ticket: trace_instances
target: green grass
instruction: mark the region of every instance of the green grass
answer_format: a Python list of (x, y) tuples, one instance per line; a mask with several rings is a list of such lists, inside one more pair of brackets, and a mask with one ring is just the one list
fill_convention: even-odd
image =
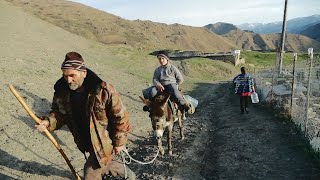
[[(217, 60), (213, 60), (206, 58), (191, 58), (178, 61), (174, 60), (171, 60), (172, 63), (183, 69), (185, 81), (182, 86), (185, 90), (189, 91), (196, 87), (196, 84), (203, 83), (201, 84), (213, 83), (213, 81), (226, 80), (230, 80), (238, 74), (241, 73), (239, 67), (235, 67), (232, 63)], [(108, 58), (114, 59), (108, 62), (112, 66), (122, 71), (137, 77), (148, 84), (152, 83), (153, 71), (159, 66), (159, 62), (155, 56), (151, 55), (149, 51), (143, 50), (138, 50), (124, 45), (110, 48), (110, 55)], [(247, 66), (248, 72), (253, 73), (262, 68), (270, 68), (274, 66), (276, 53), (266, 53), (251, 51), (245, 51), (241, 53), (241, 57), (246, 59), (246, 64), (240, 66)], [(286, 53), (284, 57), (284, 64), (290, 64), (293, 60), (293, 53)], [(305, 55), (300, 55), (297, 60), (309, 58)], [(99, 48), (101, 44), (96, 47), (91, 47), (94, 49)]]
[[(259, 68), (263, 68), (275, 66), (276, 54), (275, 52), (270, 52), (266, 53), (253, 51), (242, 51), (240, 56), (242, 57), (240, 58), (245, 58), (245, 62), (248, 64), (252, 64), (256, 67)], [(285, 53), (283, 59), (283, 63), (284, 65), (288, 65), (293, 63), (294, 56), (293, 53)], [(298, 60), (304, 60), (308, 59), (308, 55), (306, 54), (298, 54)]]
[(205, 58), (191, 58), (193, 59), (188, 59), (183, 61), (183, 62), (185, 69), (185, 74), (191, 79), (201, 81), (210, 81), (221, 80), (232, 77), (234, 75), (238, 73), (238, 68), (233, 65), (233, 64), (216, 60), (212, 60)]
[[(205, 58), (192, 58), (179, 61), (171, 60), (171, 64), (172, 63), (179, 67), (182, 67), (184, 75), (185, 81), (183, 84), (183, 88), (187, 90), (191, 90), (194, 86), (194, 84), (201, 83), (212, 83), (213, 81), (220, 80), (232, 79), (235, 75), (239, 73), (239, 68), (230, 63), (216, 60), (212, 60)], [(137, 77), (143, 81), (147, 83), (152, 83), (152, 79), (154, 70), (160, 65), (156, 57), (150, 54), (150, 52), (142, 50), (138, 50), (132, 49), (124, 46), (120, 47), (110, 48), (110, 54), (113, 61), (109, 61), (110, 65), (120, 70)]]

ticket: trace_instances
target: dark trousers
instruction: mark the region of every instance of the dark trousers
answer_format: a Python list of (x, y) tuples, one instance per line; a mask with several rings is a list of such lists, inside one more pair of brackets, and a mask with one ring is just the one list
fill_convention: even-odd
[(136, 178), (135, 173), (130, 169), (126, 166), (125, 168), (123, 163), (114, 160), (110, 162), (109, 162), (107, 166), (101, 167), (100, 166), (98, 162), (94, 153), (90, 153), (90, 154), (84, 166), (84, 179), (87, 180), (102, 180), (102, 177), (107, 174), (109, 175), (116, 176), (114, 177), (119, 176), (123, 178), (125, 177), (125, 173), (127, 175), (127, 179), (130, 180), (135, 180)]
[(240, 108), (242, 113), (246, 110), (247, 110), (249, 104), (250, 96), (240, 96)]
[(179, 103), (182, 106), (186, 104), (186, 102), (182, 95), (183, 94), (179, 91), (178, 86), (177, 84), (168, 84), (170, 85), (165, 85), (164, 88), (165, 88), (165, 92), (166, 92), (170, 93), (174, 101)]

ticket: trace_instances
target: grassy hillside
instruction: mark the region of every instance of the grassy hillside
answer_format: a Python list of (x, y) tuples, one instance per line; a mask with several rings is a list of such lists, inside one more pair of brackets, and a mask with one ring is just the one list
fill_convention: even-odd
[[(266, 53), (253, 51), (242, 51), (241, 54), (241, 58), (245, 58), (246, 63), (248, 64), (252, 64), (256, 67), (260, 69), (261, 68), (269, 68), (275, 66), (276, 54), (275, 52), (270, 52)], [(294, 54), (295, 53), (285, 53), (283, 59), (283, 64), (286, 65), (293, 64)], [(302, 53), (298, 54), (298, 59), (299, 61), (308, 59), (308, 56), (305, 54), (300, 54)]]
[(185, 70), (185, 74), (193, 81), (211, 81), (222, 80), (226, 78), (230, 77), (230, 75), (237, 74), (239, 69), (232, 64), (231, 63), (214, 60), (212, 60), (204, 58), (192, 58), (194, 59), (189, 59), (182, 62), (184, 64)]
[(76, 3), (63, 0), (34, 0), (30, 1), (14, 0), (5, 0), (40, 18), (66, 30), (75, 34), (106, 44), (124, 44), (140, 50), (145, 49), (151, 51), (168, 48), (172, 49), (189, 50), (193, 50), (206, 52), (227, 51), (237, 48), (232, 42), (218, 35), (213, 33), (202, 27), (194, 27), (181, 25), (177, 24), (169, 25), (161, 23), (156, 23), (149, 21), (132, 21), (126, 20), (108, 13), (104, 12)]

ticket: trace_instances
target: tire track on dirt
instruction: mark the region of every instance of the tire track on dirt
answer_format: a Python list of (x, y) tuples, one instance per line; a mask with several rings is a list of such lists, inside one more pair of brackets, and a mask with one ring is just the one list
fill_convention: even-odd
[(206, 154), (210, 153), (211, 149), (208, 148), (208, 147), (212, 140), (212, 136), (211, 138), (209, 133), (215, 130), (215, 126), (212, 121), (212, 119), (216, 119), (216, 115), (213, 113), (212, 109), (214, 109), (216, 104), (215, 102), (224, 97), (218, 91), (222, 85), (220, 83), (216, 83), (209, 85), (208, 90), (201, 94), (202, 95), (196, 98), (199, 100), (199, 105), (197, 108), (196, 113), (189, 117), (189, 123), (185, 126), (194, 127), (200, 124), (202, 125), (197, 129), (196, 136), (192, 141), (191, 145), (189, 146), (187, 150), (184, 154), (183, 158), (179, 164), (179, 167), (175, 171), (174, 175), (172, 179), (185, 179), (200, 180), (204, 179), (202, 173), (203, 163), (205, 162)]

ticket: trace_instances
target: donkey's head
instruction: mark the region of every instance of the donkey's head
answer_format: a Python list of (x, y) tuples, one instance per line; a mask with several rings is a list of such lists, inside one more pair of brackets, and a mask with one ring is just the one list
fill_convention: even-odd
[(155, 96), (153, 101), (140, 97), (143, 102), (149, 107), (149, 116), (151, 120), (153, 131), (154, 129), (157, 138), (161, 138), (163, 135), (163, 133), (169, 119), (170, 114), (169, 113), (170, 109), (168, 105), (168, 101), (170, 97), (170, 95), (168, 94), (160, 94), (156, 96)]

